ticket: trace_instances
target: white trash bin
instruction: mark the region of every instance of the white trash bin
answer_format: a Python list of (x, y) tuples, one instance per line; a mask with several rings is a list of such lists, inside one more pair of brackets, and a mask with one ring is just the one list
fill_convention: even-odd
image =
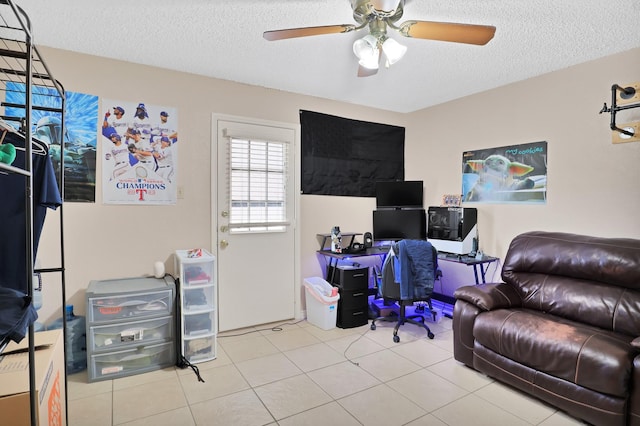
[(307, 320), (312, 324), (324, 330), (332, 329), (336, 327), (337, 317), (337, 306), (340, 295), (331, 296), (333, 288), (327, 281), (319, 277), (311, 277), (304, 279)]

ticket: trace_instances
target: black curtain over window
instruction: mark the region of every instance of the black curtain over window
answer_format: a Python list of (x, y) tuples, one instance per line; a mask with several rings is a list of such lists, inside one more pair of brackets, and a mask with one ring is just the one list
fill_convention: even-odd
[(349, 119), (308, 111), (300, 110), (302, 157), (301, 171), (302, 177), (301, 189), (303, 194), (375, 197), (375, 182), (379, 180), (404, 180), (404, 146), (405, 128), (401, 127)]

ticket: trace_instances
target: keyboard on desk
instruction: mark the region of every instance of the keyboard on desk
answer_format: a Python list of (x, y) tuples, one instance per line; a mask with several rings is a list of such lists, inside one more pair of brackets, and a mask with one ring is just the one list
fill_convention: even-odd
[(490, 262), (496, 259), (492, 257), (484, 255), (480, 258), (478, 258), (474, 255), (466, 254), (457, 254), (453, 253), (439, 252), (438, 257), (439, 259), (455, 261), (456, 262), (469, 264)]
[(376, 246), (366, 249), (366, 253), (369, 254), (381, 254), (386, 253), (390, 250), (391, 246)]

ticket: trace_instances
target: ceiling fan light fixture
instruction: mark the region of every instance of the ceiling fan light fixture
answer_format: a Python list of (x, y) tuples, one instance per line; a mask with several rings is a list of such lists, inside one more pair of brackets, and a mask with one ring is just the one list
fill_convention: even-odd
[(408, 48), (395, 40), (388, 37), (382, 44), (382, 49), (385, 55), (387, 64), (391, 65), (399, 61), (405, 54)]
[(370, 34), (369, 34), (357, 40), (353, 43), (353, 49), (354, 53), (359, 60), (359, 64), (364, 67), (370, 69), (377, 69), (378, 67), (380, 55), (380, 50), (378, 47), (378, 40)]
[(379, 67), (379, 54), (375, 57), (368, 58), (366, 59), (362, 59), (359, 61), (359, 65), (365, 68), (372, 70), (377, 70)]

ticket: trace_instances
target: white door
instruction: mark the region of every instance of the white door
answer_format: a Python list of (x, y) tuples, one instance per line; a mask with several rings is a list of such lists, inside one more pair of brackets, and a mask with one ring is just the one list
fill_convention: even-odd
[(298, 125), (257, 121), (235, 117), (213, 115), (214, 154), (217, 150), (217, 173), (212, 173), (212, 188), (218, 188), (212, 197), (213, 204), (212, 213), (213, 244), (217, 246), (218, 272), (218, 308), (219, 330), (223, 331), (294, 318), (295, 302), (295, 258), (296, 248), (295, 227), (296, 215), (294, 163), (299, 136)]

